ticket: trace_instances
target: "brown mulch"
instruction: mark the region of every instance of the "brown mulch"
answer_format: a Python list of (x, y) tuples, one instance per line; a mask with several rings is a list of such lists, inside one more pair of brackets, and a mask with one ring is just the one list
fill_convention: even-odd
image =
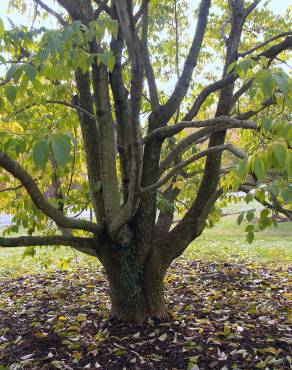
[(126, 324), (109, 319), (108, 287), (102, 269), (77, 268), (66, 271), (58, 270), (44, 274), (31, 275), (18, 279), (0, 281), (0, 369), (98, 369), (182, 369), (186, 370), (211, 369), (291, 369), (291, 347), (292, 341), (291, 318), (291, 295), (288, 268), (266, 268), (253, 264), (232, 264), (197, 262), (180, 259), (170, 269), (165, 282), (169, 307), (173, 320), (169, 322), (161, 322), (150, 320), (144, 324)]

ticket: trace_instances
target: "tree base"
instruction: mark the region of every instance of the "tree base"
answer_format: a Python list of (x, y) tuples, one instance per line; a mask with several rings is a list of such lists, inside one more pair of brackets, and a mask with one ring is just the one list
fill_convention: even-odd
[(112, 310), (111, 316), (121, 321), (134, 322), (144, 322), (149, 318), (154, 318), (162, 320), (169, 319), (169, 315), (167, 311), (165, 302), (163, 280), (165, 271), (161, 268), (157, 268), (157, 261), (152, 257), (147, 258), (143, 265), (138, 264), (133, 256), (131, 249), (127, 249), (123, 248), (123, 251), (117, 254), (115, 259), (111, 259), (105, 266), (110, 286), (110, 291)]

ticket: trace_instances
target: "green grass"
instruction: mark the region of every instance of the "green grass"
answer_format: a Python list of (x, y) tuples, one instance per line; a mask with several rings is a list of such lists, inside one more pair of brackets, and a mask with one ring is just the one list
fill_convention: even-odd
[[(260, 232), (256, 233), (254, 242), (251, 245), (246, 242), (244, 229), (246, 226), (245, 222), (239, 226), (236, 224), (237, 215), (230, 215), (222, 218), (221, 222), (211, 229), (206, 229), (201, 236), (192, 243), (186, 251), (184, 257), (199, 260), (214, 262), (218, 261), (235, 262), (246, 262), (287, 265), (292, 263), (292, 222), (281, 223), (278, 228), (270, 228)], [(96, 259), (74, 251), (68, 247), (63, 247), (55, 249), (51, 247), (41, 247), (36, 249), (36, 257), (23, 257), (24, 248), (0, 248), (0, 279), (12, 277), (18, 277), (26, 274), (46, 271), (48, 269), (82, 267), (93, 267), (98, 263)], [(235, 205), (231, 210), (235, 213), (239, 205)], [(256, 208), (252, 206), (250, 208)]]
[(206, 229), (200, 237), (191, 244), (185, 253), (185, 257), (199, 260), (235, 262), (238, 261), (264, 263), (288, 264), (292, 262), (292, 222), (279, 223), (278, 228), (272, 227), (260, 232), (255, 233), (255, 238), (252, 244), (248, 244), (245, 238), (246, 234), (244, 230), (248, 223), (244, 222), (239, 226), (236, 224), (237, 216), (233, 215), (222, 218), (221, 222), (211, 229)]
[(36, 248), (36, 253), (34, 257), (28, 256), (24, 257), (23, 255), (25, 248), (0, 248), (0, 280), (4, 278), (11, 278), (20, 277), (27, 274), (42, 272), (59, 268), (65, 269), (69, 267), (71, 268), (78, 267), (92, 267), (99, 264), (97, 259), (78, 252), (69, 247), (60, 247), (56, 248), (50, 247), (40, 247)]

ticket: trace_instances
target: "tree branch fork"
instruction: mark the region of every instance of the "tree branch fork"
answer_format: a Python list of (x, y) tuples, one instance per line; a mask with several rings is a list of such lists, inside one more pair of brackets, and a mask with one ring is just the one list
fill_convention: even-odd
[[(129, 5), (131, 1), (117, 0), (113, 4), (117, 7), (120, 25), (122, 29), (122, 42), (126, 41), (132, 66), (130, 101), (131, 106), (132, 142), (132, 162), (130, 195), (115, 219), (114, 233), (131, 219), (145, 194), (154, 192), (165, 184), (187, 166), (202, 158), (228, 151), (242, 159), (246, 155), (230, 144), (223, 144), (210, 147), (171, 167), (170, 165), (175, 157), (172, 153), (161, 163), (159, 146), (164, 140), (177, 134), (186, 128), (201, 129), (197, 132), (193, 142), (187, 143), (182, 141), (178, 143), (180, 150), (185, 150), (186, 146), (205, 136), (221, 130), (225, 130), (235, 128), (257, 130), (257, 125), (255, 121), (243, 120), (226, 115), (204, 120), (193, 120), (209, 95), (234, 83), (238, 77), (234, 72), (207, 86), (201, 91), (190, 110), (186, 115), (185, 119), (173, 125), (169, 125), (170, 120), (179, 107), (189, 88), (194, 70), (200, 54), (208, 19), (208, 15), (211, 4), (211, 0), (202, 0), (200, 3), (197, 27), (189, 53), (182, 69), (182, 73), (173, 92), (168, 100), (163, 106), (159, 106), (155, 77), (148, 53), (147, 40), (139, 40), (136, 19)], [(68, 245), (72, 246), (96, 243), (105, 232), (106, 227), (86, 220), (74, 219), (67, 217), (47, 201), (34, 180), (26, 170), (4, 153), (0, 152), (0, 166), (17, 179), (27, 191), (37, 208), (56, 223), (59, 227), (85, 231), (93, 234), (93, 238), (66, 237), (62, 236), (46, 237), (38, 237), (0, 238), (0, 245), (6, 246), (35, 245)], [(144, 71), (148, 84), (152, 109), (148, 133), (142, 141), (138, 131), (139, 125), (139, 117), (137, 113), (140, 107), (143, 85)], [(249, 50), (237, 55), (243, 57), (282, 37), (287, 38), (257, 55), (252, 58), (258, 60), (262, 55), (272, 59), (282, 51), (292, 47), (291, 31), (273, 37)], [(93, 105), (89, 100), (89, 108), (58, 100), (52, 100), (41, 104), (59, 104), (75, 110), (89, 120), (94, 121), (95, 130), (99, 121)], [(141, 158), (142, 144), (144, 148), (144, 154), (150, 146), (157, 151), (152, 165), (150, 158), (144, 164)], [(62, 25), (66, 26), (67, 22), (57, 13), (52, 10), (42, 0), (33, 0), (45, 10), (57, 18)], [(148, 167), (157, 165), (157, 171), (152, 171), (157, 179), (144, 186), (147, 171), (142, 175), (147, 163)], [(147, 35), (147, 16), (148, 8), (146, 0), (138, 13), (142, 19), (144, 35)], [(65, 8), (73, 19), (76, 13), (72, 7), (72, 1), (61, 0), (57, 1)], [(112, 10), (107, 5), (107, 1), (96, 1), (100, 6), (95, 16), (104, 10), (112, 14)], [(256, 6), (260, 0), (255, 0), (250, 7), (246, 8), (243, 15), (244, 19)], [(128, 97), (121, 103), (129, 106)], [(135, 80), (134, 72), (138, 71), (138, 76)], [(33, 104), (15, 114), (34, 106)], [(142, 55), (146, 61), (140, 60)], [(77, 11), (84, 12), (84, 8)], [(101, 85), (101, 80), (96, 82)], [(176, 155), (181, 153), (176, 151)]]

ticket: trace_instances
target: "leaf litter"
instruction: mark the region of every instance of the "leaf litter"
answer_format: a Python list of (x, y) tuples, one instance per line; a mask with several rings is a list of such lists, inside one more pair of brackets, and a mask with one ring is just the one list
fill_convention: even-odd
[(235, 369), (291, 369), (292, 363), (291, 346), (292, 342), (291, 313), (291, 275), (288, 267), (267, 267), (252, 263), (211, 263), (180, 258), (171, 267), (165, 279), (166, 296), (172, 319), (168, 322), (149, 319), (147, 323), (139, 324), (122, 323), (110, 318), (109, 289), (102, 267), (90, 268), (78, 266), (67, 271), (59, 270), (0, 281), (0, 370), (29, 369), (147, 369), (193, 370), (216, 369), (222, 370)]

